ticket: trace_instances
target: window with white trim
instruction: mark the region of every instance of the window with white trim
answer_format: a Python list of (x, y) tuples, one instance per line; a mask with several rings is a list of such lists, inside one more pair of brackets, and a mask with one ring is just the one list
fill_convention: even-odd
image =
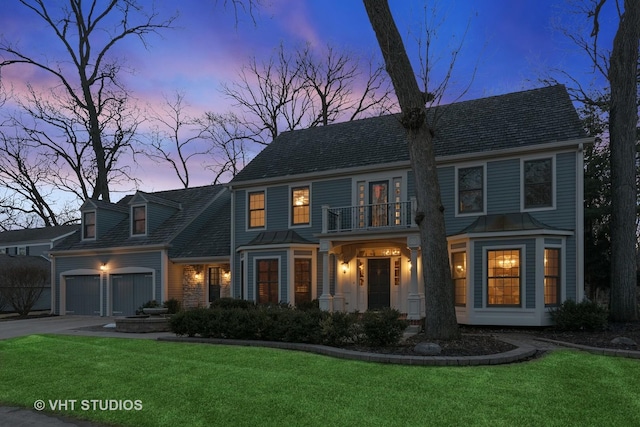
[(551, 157), (542, 159), (528, 160), (523, 162), (523, 181), (524, 203), (524, 209), (530, 209), (553, 207), (553, 162)]
[(132, 235), (143, 235), (147, 233), (146, 226), (146, 206), (143, 205), (139, 206), (132, 206)]
[(462, 214), (471, 213), (482, 213), (484, 210), (484, 166), (473, 166), (475, 167), (457, 168), (458, 192), (458, 213)]
[(250, 192), (248, 195), (248, 228), (265, 228), (265, 191), (258, 191), (256, 192)]
[(544, 296), (545, 306), (556, 306), (560, 304), (560, 285), (561, 281), (560, 274), (560, 249), (556, 248), (545, 248), (544, 253)]
[(310, 191), (309, 186), (304, 186), (302, 187), (296, 187), (291, 189), (291, 225), (306, 225), (310, 224)]
[(96, 236), (96, 212), (94, 211), (83, 212), (82, 223), (83, 235), (83, 239), (94, 239)]
[(279, 302), (278, 292), (279, 278), (279, 259), (261, 259), (257, 261), (256, 289), (257, 287), (257, 302), (261, 304), (278, 304)]
[(519, 249), (487, 250), (487, 306), (521, 306), (521, 257)]

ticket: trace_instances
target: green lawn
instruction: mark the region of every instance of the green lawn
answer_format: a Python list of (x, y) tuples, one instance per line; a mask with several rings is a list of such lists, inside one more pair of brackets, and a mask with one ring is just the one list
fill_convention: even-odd
[[(270, 349), (172, 343), (146, 340), (34, 335), (0, 342), (0, 403), (32, 408), (36, 400), (77, 400), (75, 410), (63, 411), (67, 415), (120, 425), (141, 426), (269, 425), (280, 426), (298, 425), (436, 426), (567, 426), (640, 425), (640, 363), (636, 360), (598, 356), (572, 351), (557, 352), (534, 362), (494, 367), (417, 367), (386, 365), (341, 360), (307, 353)], [(92, 400), (141, 401), (142, 410), (95, 411), (82, 409), (81, 403)]]

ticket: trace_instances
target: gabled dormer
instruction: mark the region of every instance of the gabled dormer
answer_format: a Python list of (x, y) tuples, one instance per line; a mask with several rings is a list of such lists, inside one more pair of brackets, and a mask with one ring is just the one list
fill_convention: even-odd
[(98, 239), (116, 225), (127, 217), (128, 211), (126, 207), (120, 205), (93, 199), (87, 199), (80, 208), (81, 214), (81, 238), (84, 242)]
[(129, 201), (130, 233), (130, 237), (143, 237), (148, 235), (164, 222), (178, 211), (182, 209), (181, 204), (172, 200), (165, 199), (145, 192), (138, 191)]

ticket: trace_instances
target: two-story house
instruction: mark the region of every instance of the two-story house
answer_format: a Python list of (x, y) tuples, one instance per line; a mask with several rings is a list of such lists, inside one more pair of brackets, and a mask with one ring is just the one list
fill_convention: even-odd
[[(425, 316), (420, 239), (415, 221), (415, 183), (410, 164), (405, 131), (396, 115), (390, 115), (282, 133), (231, 181), (231, 275), (233, 296), (263, 303), (285, 302), (295, 305), (318, 298), (322, 309), (356, 311), (393, 307), (407, 314), (408, 319), (417, 320)], [(445, 217), (458, 323), (481, 325), (549, 325), (549, 309), (568, 299), (583, 299), (583, 146), (593, 141), (587, 138), (565, 88), (561, 85), (441, 106), (429, 112), (439, 116), (433, 134)]]
[(140, 306), (152, 300), (162, 302), (175, 298), (188, 307), (207, 305), (210, 300), (230, 295), (229, 285), (230, 193), (221, 184), (194, 188), (148, 193), (140, 191), (115, 203), (87, 199), (81, 208), (81, 230), (58, 244), (51, 253), (53, 277), (52, 308), (55, 314), (75, 314), (108, 316), (133, 315)]

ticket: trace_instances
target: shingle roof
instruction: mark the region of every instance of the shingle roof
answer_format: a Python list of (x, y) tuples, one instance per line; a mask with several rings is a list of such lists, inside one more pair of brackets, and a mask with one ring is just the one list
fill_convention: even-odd
[[(66, 239), (56, 246), (56, 250), (98, 249), (116, 247), (137, 246), (141, 247), (153, 245), (168, 244), (176, 235), (180, 231), (203, 211), (225, 187), (221, 185), (212, 185), (185, 189), (171, 190), (144, 194), (151, 194), (155, 197), (181, 204), (182, 209), (178, 210), (154, 230), (145, 236), (130, 237), (130, 221), (128, 217), (108, 231), (97, 240), (81, 241), (78, 233)], [(126, 205), (132, 196), (127, 196), (115, 204), (119, 206)]]
[(454, 234), (466, 234), (473, 233), (518, 231), (533, 230), (541, 230), (543, 229), (552, 230), (556, 229), (537, 220), (528, 213), (510, 213), (506, 214), (493, 214), (480, 216), (471, 224), (460, 232)]
[(66, 225), (62, 226), (57, 226), (40, 228), (16, 230), (5, 231), (0, 233), (0, 245), (23, 243), (48, 242), (75, 231), (79, 230), (80, 225)]
[[(564, 86), (557, 85), (532, 90), (462, 102), (432, 108), (429, 114), (441, 116), (436, 125), (434, 140), (436, 157), (489, 151), (577, 139), (585, 136), (581, 123)], [(365, 166), (409, 160), (406, 132), (399, 122), (399, 115), (383, 116), (282, 133), (237, 175), (231, 183), (317, 172), (360, 166)]]
[(285, 230), (281, 231), (269, 231), (261, 232), (245, 246), (273, 245), (276, 244), (309, 244), (313, 243), (299, 235), (299, 234), (292, 230)]
[(231, 229), (230, 231), (231, 221), (230, 215), (231, 209), (230, 198), (215, 211), (215, 220), (206, 221), (205, 225), (195, 233), (196, 237), (179, 248), (172, 248), (169, 252), (170, 258), (193, 258), (216, 257), (228, 257), (230, 253), (231, 239)]

